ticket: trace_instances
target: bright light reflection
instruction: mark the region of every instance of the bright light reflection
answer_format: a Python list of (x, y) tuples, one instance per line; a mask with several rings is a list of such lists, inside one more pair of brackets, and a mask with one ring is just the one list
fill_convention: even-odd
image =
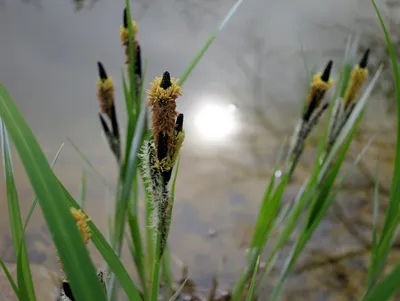
[(275, 177), (280, 178), (282, 175), (282, 171), (280, 170), (276, 170), (275, 173)]
[(236, 127), (236, 122), (234, 116), (236, 110), (236, 106), (232, 104), (228, 105), (212, 104), (206, 104), (200, 109), (196, 115), (195, 120), (195, 125), (198, 132), (201, 137), (206, 140), (215, 142), (223, 140), (229, 137), (234, 131)]

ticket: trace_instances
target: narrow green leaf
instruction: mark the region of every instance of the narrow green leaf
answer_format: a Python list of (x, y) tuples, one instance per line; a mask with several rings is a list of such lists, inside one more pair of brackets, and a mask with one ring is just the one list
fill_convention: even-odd
[(368, 294), (370, 290), (376, 282), (378, 275), (380, 271), (375, 269), (375, 267), (373, 263), (377, 261), (378, 257), (377, 248), (378, 248), (378, 244), (377, 229), (378, 225), (379, 205), (379, 180), (380, 176), (379, 169), (379, 161), (378, 159), (376, 170), (376, 174), (374, 192), (373, 220), (372, 240), (371, 249), (371, 263), (368, 268), (367, 280), (366, 285), (367, 289), (366, 290), (366, 294)]
[(391, 246), (400, 215), (400, 187), (398, 184), (400, 181), (400, 73), (396, 54), (388, 31), (386, 27), (380, 12), (374, 0), (371, 0), (380, 22), (387, 44), (392, 64), (396, 91), (397, 115), (397, 134), (396, 153), (392, 180), (389, 198), (389, 203), (387, 209), (381, 237), (380, 238), (376, 249), (374, 258), (371, 269), (375, 275), (385, 264), (387, 255)]
[[(37, 198), (35, 198), (32, 203), (32, 205), (25, 220), (23, 231), (23, 234), (25, 234), (27, 228), (38, 202)], [(64, 147), (64, 143), (62, 143), (55, 156), (51, 164), (51, 168), (54, 168), (54, 166), (60, 154), (63, 147)], [(20, 241), (19, 244), (20, 247), (19, 248), (21, 247), (22, 241)], [(23, 239), (23, 238), (24, 237), (20, 238)]]
[(190, 63), (187, 68), (184, 72), (180, 77), (178, 81), (180, 85), (183, 85), (186, 80), (196, 66), (197, 64), (214, 41), (216, 39), (217, 35), (224, 27), (230, 19), (235, 13), (238, 8), (242, 4), (243, 0), (238, 0), (231, 8), (220, 24), (217, 28), (209, 37), (203, 46)]
[(146, 273), (144, 263), (144, 256), (141, 235), (139, 227), (138, 217), (132, 213), (132, 208), (129, 208), (128, 213), (128, 223), (132, 240), (132, 248), (133, 246), (132, 254), (133, 258), (136, 268), (138, 274), (141, 282), (144, 299), (146, 301), (148, 300), (148, 295), (146, 277)]
[(104, 175), (101, 174), (94, 166), (91, 162), (90, 160), (78, 147), (71, 139), (67, 137), (67, 139), (71, 145), (80, 156), (90, 169), (94, 171), (99, 177), (102, 181), (105, 186), (111, 191), (114, 191), (115, 189), (115, 188), (111, 186), (111, 185), (107, 180)]
[[(0, 132), (2, 151), (3, 164), (4, 168), (6, 185), (6, 192), (8, 204), (8, 209), (15, 256), (17, 260), (17, 275), (18, 285), (20, 292), (20, 297), (26, 300), (36, 301), (36, 297), (30, 268), (29, 264), (27, 251), (23, 233), (23, 228), (18, 196), (13, 170), (11, 153), (7, 131), (2, 121), (0, 119)], [(19, 244), (21, 241), (21, 249)]]
[(386, 277), (375, 286), (373, 287), (371, 291), (367, 296), (362, 299), (362, 301), (385, 301), (390, 299), (395, 293), (399, 291), (400, 287), (399, 285), (400, 273), (400, 265), (397, 265)]
[[(65, 273), (70, 282), (72, 290), (77, 299), (84, 300), (106, 301), (105, 295), (97, 278), (96, 271), (90, 257), (79, 231), (67, 205), (64, 194), (42, 151), (31, 130), (8, 93), (4, 87), (0, 84), (0, 115), (8, 131), (23, 164), (39, 202), (44, 217), (49, 228), (54, 242), (64, 266)], [(68, 241), (67, 245), (64, 241)]]
[(232, 300), (236, 301), (240, 299), (245, 288), (246, 283), (253, 272), (259, 255), (260, 255), (268, 239), (270, 231), (272, 227), (276, 212), (280, 203), (280, 199), (288, 182), (288, 174), (284, 173), (282, 176), (281, 181), (274, 192), (276, 173), (281, 163), (285, 142), (281, 144), (278, 152), (272, 172), (272, 176), (264, 194), (257, 220), (247, 260), (247, 266), (245, 271), (241, 274), (236, 283), (233, 291)]
[(2, 268), (7, 278), (15, 293), (18, 299), (18, 300), (22, 301), (22, 299), (20, 297), (20, 293), (18, 288), (9, 271), (7, 267), (4, 262), (0, 259), (0, 265)]
[(160, 235), (159, 231), (157, 231), (156, 236), (156, 242), (155, 255), (156, 253), (155, 259), (153, 263), (152, 273), (151, 284), (151, 288), (150, 301), (157, 301), (159, 296), (159, 289), (160, 269), (160, 265), (162, 258), (161, 258), (156, 254), (160, 254), (161, 235)]
[(177, 300), (177, 299), (184, 288), (186, 284), (187, 280), (188, 279), (185, 279), (178, 289), (174, 294), (169, 300), (169, 301), (173, 301)]
[(85, 169), (83, 169), (82, 173), (81, 182), (81, 186), (80, 200), (80, 205), (83, 209), (86, 200), (87, 190), (87, 173)]
[(253, 274), (251, 283), (249, 289), (246, 299), (246, 301), (252, 301), (253, 299), (253, 295), (255, 284), (257, 274), (259, 266), (260, 256), (258, 256), (256, 266)]
[(165, 249), (162, 261), (162, 275), (166, 288), (166, 290), (165, 294), (168, 298), (172, 296), (173, 294), (173, 276), (171, 266), (171, 261), (170, 250), (168, 246), (166, 246)]
[[(107, 241), (93, 222), (90, 219), (88, 222), (88, 226), (91, 232), (91, 240), (104, 259), (107, 263), (111, 270), (115, 275), (130, 300), (141, 300), (139, 292), (136, 286), (130, 277), (126, 269), (120, 259)], [(68, 201), (70, 206), (84, 211), (64, 187), (60, 184), (63, 190), (64, 194)]]

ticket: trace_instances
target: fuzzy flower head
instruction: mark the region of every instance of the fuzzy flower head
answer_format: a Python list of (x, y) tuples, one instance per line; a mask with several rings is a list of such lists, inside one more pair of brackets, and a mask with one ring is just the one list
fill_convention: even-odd
[(106, 75), (107, 74), (101, 62), (98, 62), (98, 65), (99, 77), (97, 81), (97, 97), (99, 102), (100, 110), (101, 112), (107, 114), (110, 118), (111, 114), (111, 109), (114, 104), (114, 83), (111, 77)]
[[(125, 7), (123, 15), (123, 24), (120, 25), (120, 36), (122, 44), (122, 45), (127, 46), (128, 46), (129, 41), (129, 37), (128, 20), (127, 11)], [(137, 34), (137, 24), (136, 22), (132, 20), (131, 22), (132, 26), (132, 32), (134, 36)]]
[(87, 226), (87, 221), (89, 221), (89, 218), (85, 215), (87, 214), (83, 213), (81, 209), (77, 209), (72, 207), (70, 210), (77, 224), (78, 228), (85, 243), (87, 245), (90, 239), (91, 234), (88, 224)]
[(171, 78), (168, 72), (165, 72), (163, 76), (157, 77), (154, 80), (151, 84), (151, 89), (145, 91), (149, 96), (149, 101), (148, 106), (161, 106), (166, 104), (169, 102), (173, 102), (181, 95), (182, 91), (181, 87), (178, 84), (176, 78)]
[(367, 67), (369, 52), (369, 48), (364, 54), (359, 64), (356, 65), (353, 69), (350, 79), (349, 84), (347, 88), (343, 99), (344, 103), (346, 106), (350, 104), (355, 101), (362, 86), (366, 80), (368, 76), (368, 71)]
[[(176, 118), (179, 114), (176, 109), (176, 99), (183, 92), (175, 79), (170, 77), (170, 73), (165, 72), (162, 77), (157, 77), (151, 85), (151, 89), (146, 91), (149, 97), (148, 105), (152, 108), (152, 127), (153, 135), (156, 147), (159, 151), (161, 144), (158, 143), (161, 135), (166, 148), (166, 146), (173, 147), (173, 135), (175, 127)], [(168, 151), (165, 148), (165, 155)]]

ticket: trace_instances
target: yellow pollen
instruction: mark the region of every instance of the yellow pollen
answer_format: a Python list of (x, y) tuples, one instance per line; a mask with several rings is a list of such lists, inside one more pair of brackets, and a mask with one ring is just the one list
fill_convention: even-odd
[(77, 209), (72, 207), (70, 210), (77, 224), (78, 228), (85, 243), (86, 244), (88, 244), (91, 235), (90, 230), (87, 224), (87, 222), (89, 219), (82, 211), (81, 209)]
[(368, 69), (366, 68), (360, 68), (359, 65), (356, 65), (353, 70), (350, 79), (349, 85), (346, 90), (344, 98), (344, 103), (347, 105), (353, 102), (357, 96), (362, 86), (366, 80), (368, 76)]
[[(120, 37), (123, 45), (128, 45), (129, 31), (129, 29), (124, 27), (123, 25), (120, 25)], [(136, 22), (132, 20), (132, 30), (134, 37), (137, 33), (137, 24)]]
[(150, 99), (149, 104), (151, 106), (155, 104), (158, 104), (160, 100), (167, 101), (174, 101), (176, 100), (178, 96), (182, 94), (182, 90), (180, 86), (177, 84), (177, 80), (175, 78), (171, 78), (171, 84), (172, 84), (169, 88), (165, 89), (163, 89), (160, 85), (162, 81), (162, 77), (160, 76), (161, 77), (156, 77), (154, 81), (149, 85), (151, 85), (151, 89), (147, 90), (146, 91)]

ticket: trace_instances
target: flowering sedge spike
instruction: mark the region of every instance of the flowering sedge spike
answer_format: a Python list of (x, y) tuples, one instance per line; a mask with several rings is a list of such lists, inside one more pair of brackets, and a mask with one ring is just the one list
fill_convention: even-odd
[(311, 85), (310, 91), (307, 97), (306, 109), (303, 115), (303, 120), (308, 122), (310, 118), (313, 113), (320, 105), (321, 101), (326, 93), (333, 85), (333, 81), (330, 77), (330, 73), (332, 68), (333, 63), (331, 59), (328, 63), (323, 73), (318, 73), (314, 75)]
[(111, 149), (117, 159), (118, 163), (120, 160), (120, 139), (118, 122), (116, 113), (114, 93), (114, 83), (111, 77), (108, 76), (102, 63), (98, 61), (98, 69), (99, 77), (97, 81), (97, 97), (99, 101), (100, 107), (100, 112), (106, 115), (111, 123), (112, 131), (110, 129), (106, 121), (100, 113), (99, 116), (102, 127)]
[[(123, 14), (123, 24), (120, 25), (120, 35), (121, 41), (123, 46), (128, 47), (129, 41), (128, 19), (127, 13), (127, 9), (125, 7)], [(134, 36), (136, 35), (137, 31), (137, 24), (136, 22), (132, 20), (131, 22), (132, 26), (132, 32)]]
[[(139, 43), (136, 38), (137, 30), (137, 23), (131, 19), (132, 37), (130, 37), (129, 32), (129, 20), (128, 15), (126, 7), (123, 12), (123, 21), (120, 27), (120, 34), (121, 42), (125, 50), (125, 54), (126, 58), (125, 63), (128, 68), (128, 72), (130, 76), (135, 79), (135, 88), (137, 100), (141, 97), (141, 93), (140, 88), (142, 85), (142, 69), (141, 48)], [(130, 70), (130, 58), (131, 54), (129, 48), (129, 43), (130, 39), (132, 41), (133, 49), (134, 62), (133, 70)]]
[(330, 104), (326, 103), (321, 106), (321, 102), (327, 91), (333, 86), (333, 81), (330, 77), (330, 75), (333, 63), (331, 59), (328, 63), (322, 73), (320, 72), (315, 74), (311, 83), (311, 87), (308, 95), (305, 109), (302, 117), (295, 129), (291, 142), (288, 158), (290, 163), (288, 167), (289, 169), (289, 176), (291, 176), (295, 168), (304, 149), (304, 144), (311, 131), (316, 125), (324, 112)]
[(141, 156), (143, 175), (147, 182), (148, 191), (151, 195), (153, 209), (152, 224), (155, 229), (154, 233), (160, 238), (160, 253), (157, 255), (161, 258), (167, 242), (170, 218), (169, 213), (169, 209), (171, 205), (170, 198), (167, 186), (170, 181), (173, 167), (178, 157), (180, 149), (183, 143), (185, 135), (183, 127), (184, 115), (180, 114), (176, 111), (176, 99), (181, 93), (181, 89), (174, 78), (171, 78), (169, 73), (165, 72), (162, 77), (156, 77), (149, 90), (145, 90), (149, 97), (148, 105), (152, 110), (152, 138), (144, 143)]
[(360, 61), (353, 69), (350, 77), (348, 86), (345, 93), (341, 106), (343, 107), (336, 119), (332, 133), (329, 137), (328, 146), (328, 151), (332, 147), (334, 143), (350, 116), (354, 108), (356, 103), (356, 99), (361, 88), (367, 79), (368, 75), (368, 71), (367, 67), (370, 49), (367, 49)]
[[(130, 61), (129, 44), (129, 34), (128, 19), (127, 10), (125, 7), (123, 14), (123, 22), (120, 26), (120, 36), (121, 42), (125, 50), (126, 60), (125, 62), (128, 66)], [(133, 36), (132, 38), (133, 44), (136, 54), (135, 62), (141, 62), (141, 58), (140, 47), (138, 42), (136, 38), (135, 39), (137, 32), (137, 24), (136, 22), (132, 20), (131, 22), (132, 26), (132, 32)], [(141, 68), (141, 64), (136, 63), (135, 69)], [(138, 70), (135, 70), (136, 75)], [(141, 75), (141, 71), (140, 69), (140, 73)]]
[(171, 78), (169, 72), (165, 72), (162, 77), (156, 77), (154, 81), (151, 84), (151, 89), (146, 91), (149, 97), (148, 106), (150, 107), (153, 114), (152, 119), (152, 132), (157, 154), (158, 160), (161, 161), (168, 155), (168, 148), (174, 148), (175, 143), (174, 130), (175, 132), (176, 119), (179, 114), (176, 110), (176, 99), (181, 95), (182, 91), (175, 78)]
[(365, 82), (368, 76), (368, 71), (367, 66), (370, 49), (367, 49), (362, 58), (359, 64), (356, 65), (353, 69), (350, 79), (349, 84), (346, 90), (343, 100), (346, 108), (352, 103), (355, 101), (362, 86)]
[(98, 68), (99, 77), (97, 81), (97, 97), (99, 101), (100, 111), (105, 114), (111, 119), (112, 113), (112, 108), (114, 105), (114, 83), (111, 77), (108, 76), (101, 62), (97, 62)]

